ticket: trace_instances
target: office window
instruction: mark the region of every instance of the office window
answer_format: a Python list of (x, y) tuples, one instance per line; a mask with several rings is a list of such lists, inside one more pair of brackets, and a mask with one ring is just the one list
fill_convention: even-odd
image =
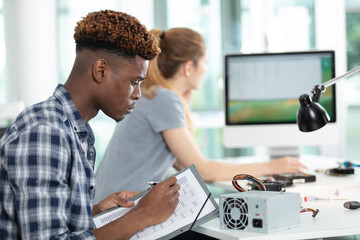
[[(76, 21), (89, 12), (107, 8), (127, 12), (134, 15), (150, 29), (154, 27), (165, 29), (176, 27), (189, 27), (199, 32), (204, 36), (208, 50), (208, 71), (201, 89), (194, 92), (191, 107), (194, 113), (193, 119), (197, 125), (196, 140), (206, 158), (219, 158), (252, 154), (254, 149), (227, 149), (222, 146), (223, 106), (223, 53), (238, 52), (248, 53), (252, 52), (275, 51), (307, 50), (315, 48), (315, 31), (314, 0), (264, 0), (260, 1), (242, 0), (181, 0), (135, 0), (129, 1), (121, 0), (97, 1), (81, 0), (77, 1), (63, 0), (58, 0), (58, 34), (59, 78), (61, 83), (65, 82), (67, 77), (70, 72), (75, 55), (75, 45), (73, 39), (73, 32)], [(348, 63), (350, 68), (360, 65), (358, 58), (360, 49), (359, 25), (360, 21), (359, 12), (360, 5), (357, 0), (346, 0), (347, 10)], [(97, 164), (101, 159), (116, 123), (101, 113), (90, 122), (96, 133)], [(359, 106), (360, 86), (359, 81), (352, 78), (350, 82), (354, 85), (352, 89), (357, 94), (350, 94), (356, 97), (349, 100), (351, 106)], [(348, 121), (355, 122), (355, 116), (357, 111), (350, 110)], [(348, 130), (348, 138), (352, 133)], [(1, 15), (0, 17), (0, 31), (1, 29)], [(145, 6), (139, 9), (138, 5)]]
[[(359, 136), (360, 132), (358, 129), (358, 124), (360, 117), (360, 74), (358, 73), (346, 80), (346, 90), (348, 94), (346, 94), (346, 100), (348, 108), (348, 113), (346, 125), (346, 159), (358, 159), (360, 152), (358, 147), (360, 143)], [(360, 6), (359, 1), (353, 0), (346, 0), (346, 23), (347, 45), (347, 69), (349, 70), (354, 68), (360, 65)]]
[(223, 122), (222, 109), (223, 100), (222, 71), (221, 31), (221, 1), (217, 0), (189, 0), (179, 1), (173, 0), (167, 2), (167, 24), (166, 29), (177, 27), (188, 27), (198, 32), (204, 37), (207, 47), (208, 63), (207, 61), (208, 69), (203, 84), (200, 90), (194, 91), (191, 103), (191, 107), (193, 114), (193, 119), (197, 129), (195, 136), (196, 140), (205, 156), (209, 158), (220, 158), (224, 156), (226, 150), (222, 146), (222, 126)]
[(231, 1), (222, 1), (222, 8), (223, 48), (225, 52), (237, 52), (248, 53), (272, 51), (307, 50), (314, 47), (314, 4), (313, 0), (284, 0), (262, 1), (240, 0), (233, 0)]
[(221, 109), (222, 103), (222, 91), (219, 87), (219, 82), (222, 76), (221, 67), (219, 69), (219, 64), (222, 58), (221, 47), (220, 4), (220, 0), (210, 0), (206, 1), (202, 0), (185, 0), (181, 1), (173, 0), (171, 1), (167, 1), (167, 20), (168, 24), (167, 28), (182, 27), (188, 27), (200, 33), (204, 38), (207, 46), (208, 62), (208, 70), (202, 87), (200, 91), (195, 91), (191, 104), (192, 109), (196, 111), (209, 111)]
[(0, 52), (3, 54), (0, 54), (0, 104), (5, 104), (6, 100), (6, 81), (5, 62), (6, 52), (5, 47), (4, 26), (3, 7), (3, 0), (0, 0)]
[[(360, 65), (360, 57), (359, 59), (360, 53), (360, 5), (358, 1), (348, 1), (346, 7), (346, 22), (347, 44), (347, 66), (348, 70), (352, 69)], [(355, 76), (348, 80), (348, 84), (353, 90), (357, 92), (356, 94), (349, 94), (349, 104), (353, 105), (360, 106), (360, 86), (359, 75), (355, 75)]]
[[(224, 123), (223, 108), (223, 54), (229, 52), (240, 52), (244, 53), (270, 51), (307, 50), (314, 47), (314, 13), (312, 0), (292, 1), (275, 0), (270, 1), (233, 0), (223, 1), (201, 0), (197, 1), (167, 1), (167, 16), (168, 28), (179, 26), (187, 26), (199, 31), (205, 38), (208, 49), (209, 60), (208, 73), (201, 89), (194, 94), (191, 104), (195, 120), (199, 119), (197, 126), (196, 140), (206, 158), (219, 158), (253, 154), (253, 149), (228, 149), (223, 147), (222, 132), (222, 127)], [(185, 11), (188, 15), (184, 16)]]

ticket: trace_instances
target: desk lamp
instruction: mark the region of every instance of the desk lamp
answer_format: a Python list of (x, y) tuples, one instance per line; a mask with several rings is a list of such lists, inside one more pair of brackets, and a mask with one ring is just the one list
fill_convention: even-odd
[(297, 113), (297, 123), (300, 131), (305, 132), (309, 132), (317, 130), (324, 126), (330, 121), (330, 117), (326, 111), (318, 102), (321, 96), (322, 92), (325, 92), (326, 87), (330, 86), (334, 84), (338, 81), (350, 76), (360, 71), (360, 66), (359, 66), (338, 77), (332, 79), (320, 85), (315, 85), (312, 91), (313, 96), (311, 98), (306, 94), (301, 95), (299, 98), (300, 105), (299, 109)]

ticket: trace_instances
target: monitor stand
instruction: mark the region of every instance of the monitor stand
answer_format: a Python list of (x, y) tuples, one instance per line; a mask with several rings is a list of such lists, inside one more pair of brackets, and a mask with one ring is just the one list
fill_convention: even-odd
[(274, 159), (286, 156), (299, 157), (300, 153), (299, 147), (295, 147), (295, 146), (293, 147), (271, 147), (269, 150), (269, 155), (271, 159)]
[(255, 155), (265, 156), (269, 156), (269, 159), (272, 160), (283, 157), (287, 156), (298, 157), (300, 156), (300, 151), (299, 147), (294, 146), (292, 147), (257, 147), (255, 150)]

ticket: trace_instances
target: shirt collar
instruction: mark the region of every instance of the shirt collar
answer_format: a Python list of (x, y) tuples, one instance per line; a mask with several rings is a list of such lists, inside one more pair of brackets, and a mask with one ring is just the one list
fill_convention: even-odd
[(83, 120), (82, 119), (78, 110), (71, 98), (70, 94), (69, 93), (62, 84), (58, 84), (53, 94), (54, 97), (61, 103), (72, 126), (73, 130), (77, 133), (79, 137), (85, 141), (89, 135), (88, 140), (90, 144), (94, 144), (94, 137), (93, 132), (89, 124), (85, 125)]

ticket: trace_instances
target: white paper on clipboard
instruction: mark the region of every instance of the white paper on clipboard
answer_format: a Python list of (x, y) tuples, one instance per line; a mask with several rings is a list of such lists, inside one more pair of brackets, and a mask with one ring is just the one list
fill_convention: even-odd
[[(192, 224), (210, 193), (205, 183), (198, 172), (195, 166), (191, 164), (191, 166), (182, 170), (174, 175), (177, 179), (177, 183), (180, 185), (179, 196), (179, 203), (175, 211), (172, 216), (162, 223), (149, 227), (136, 233), (131, 239), (132, 240), (143, 239), (141, 240), (152, 239), (170, 238), (188, 230)], [(117, 219), (127, 213), (132, 208), (125, 208), (119, 207), (93, 217), (97, 229)], [(214, 199), (210, 197), (203, 208), (195, 224), (197, 226), (217, 216), (218, 214), (218, 207)], [(141, 198), (141, 196), (135, 200), (135, 206)]]

